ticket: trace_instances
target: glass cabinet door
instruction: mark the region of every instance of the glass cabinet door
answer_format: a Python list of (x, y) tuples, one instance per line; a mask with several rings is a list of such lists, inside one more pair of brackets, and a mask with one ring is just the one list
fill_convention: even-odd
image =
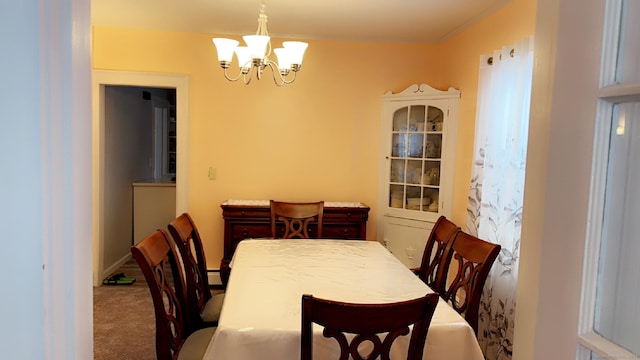
[(411, 105), (397, 109), (393, 114), (391, 136), (389, 190), (389, 207), (417, 211), (438, 213), (440, 186), (441, 159), (444, 121), (444, 113), (442, 109), (433, 106), (419, 105)]

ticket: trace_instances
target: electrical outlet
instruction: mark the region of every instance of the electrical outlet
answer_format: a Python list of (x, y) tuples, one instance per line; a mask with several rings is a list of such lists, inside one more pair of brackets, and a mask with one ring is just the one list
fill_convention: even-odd
[(210, 167), (208, 171), (208, 176), (209, 180), (216, 180), (217, 174), (217, 169), (212, 167)]

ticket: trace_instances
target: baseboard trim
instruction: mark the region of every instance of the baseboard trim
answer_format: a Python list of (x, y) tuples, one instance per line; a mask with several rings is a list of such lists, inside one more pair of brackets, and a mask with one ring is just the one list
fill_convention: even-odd
[(99, 286), (101, 283), (103, 279), (104, 279), (117, 270), (130, 260), (133, 256), (129, 253), (124, 256), (113, 264), (104, 270), (102, 274), (100, 274), (97, 284), (94, 284), (94, 286)]
[[(124, 265), (126, 263), (132, 258), (132, 254), (127, 254), (110, 266), (104, 270), (102, 274), (101, 273), (99, 277), (98, 282), (93, 285), (98, 287), (101, 283), (101, 281)], [(220, 276), (220, 269), (207, 269), (207, 275), (210, 286), (215, 287), (222, 287), (222, 282)]]

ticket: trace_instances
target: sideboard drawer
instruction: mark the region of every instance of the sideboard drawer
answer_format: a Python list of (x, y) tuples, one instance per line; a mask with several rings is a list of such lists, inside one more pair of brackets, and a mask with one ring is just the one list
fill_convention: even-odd
[(264, 224), (256, 223), (234, 223), (230, 224), (231, 232), (232, 239), (236, 240), (240, 240), (250, 238), (257, 238), (270, 237), (271, 233), (270, 226), (265, 228)]
[(325, 207), (325, 223), (330, 222), (328, 223), (335, 222), (341, 222), (351, 223), (364, 221), (366, 222), (368, 218), (368, 213), (364, 213), (361, 211), (349, 211), (346, 209), (342, 209), (334, 211), (328, 214)]
[(325, 224), (323, 227), (323, 238), (338, 239), (361, 239), (360, 235), (361, 227), (352, 225), (338, 225)]
[(223, 218), (228, 219), (232, 218), (240, 220), (243, 219), (260, 219), (261, 224), (265, 218), (269, 219), (270, 215), (270, 207), (261, 207), (239, 206), (223, 206)]

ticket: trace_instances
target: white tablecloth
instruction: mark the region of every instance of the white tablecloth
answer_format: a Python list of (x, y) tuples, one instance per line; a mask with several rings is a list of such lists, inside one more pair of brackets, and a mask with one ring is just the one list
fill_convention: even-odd
[[(361, 303), (382, 303), (413, 299), (433, 291), (427, 286), (379, 243), (374, 241), (334, 240), (243, 240), (237, 247), (232, 263), (232, 270), (218, 327), (204, 358), (212, 360), (298, 360), (300, 356), (301, 303), (302, 294), (341, 301)], [(484, 359), (472, 329), (461, 316), (441, 300), (432, 319), (425, 348), (424, 359), (461, 360)], [(323, 338), (320, 326), (314, 326), (314, 359), (336, 359), (337, 347), (335, 340)], [(397, 339), (392, 350), (392, 359), (406, 358), (407, 336)]]

